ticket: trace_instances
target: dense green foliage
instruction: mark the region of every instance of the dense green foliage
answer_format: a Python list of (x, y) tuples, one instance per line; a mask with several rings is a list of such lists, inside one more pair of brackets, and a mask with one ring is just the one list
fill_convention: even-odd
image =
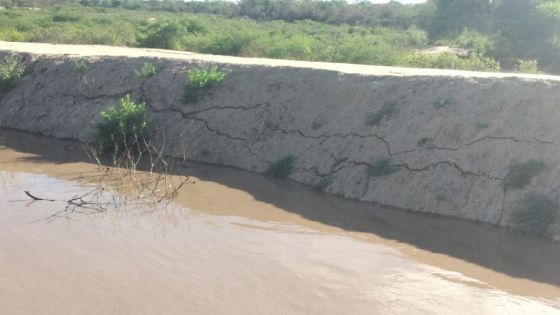
[(133, 101), (129, 95), (121, 99), (119, 107), (111, 106), (106, 111), (100, 112), (102, 121), (93, 125), (95, 134), (96, 143), (103, 154), (113, 154), (118, 156), (125, 154), (135, 155), (145, 142), (149, 140), (148, 118), (145, 104), (142, 103), (138, 104)]
[(266, 173), (266, 175), (278, 178), (283, 178), (289, 175), (294, 171), (296, 159), (294, 155), (287, 155), (273, 162), (269, 163)]
[[(0, 4), (9, 9), (0, 12), (0, 40), (19, 41), (122, 45), (184, 50), (205, 53), (258, 57), (282, 58), (317, 61), (493, 71), (506, 70), (534, 73), (539, 70), (560, 73), (560, 0), (428, 0), (427, 4), (403, 5), (397, 2), (374, 4), (366, 2), (350, 3), (342, 1), (290, 0), (259, 0), (187, 2), (172, 0), (159, 1), (125, 0), (0, 0)], [(441, 54), (420, 53), (420, 50), (435, 45), (444, 45), (464, 49), (465, 53), (448, 52)], [(36, 11), (24, 7), (42, 7)]]
[(545, 237), (549, 237), (551, 227), (557, 219), (559, 210), (559, 204), (557, 200), (551, 199), (542, 193), (531, 192), (524, 195), (512, 213), (511, 222), (513, 229), (528, 236)]
[(193, 102), (197, 101), (200, 93), (206, 90), (208, 90), (215, 86), (224, 80), (226, 75), (225, 71), (218, 70), (217, 66), (210, 67), (199, 69), (190, 69), (187, 71), (188, 77), (188, 81), (185, 90), (184, 98), (186, 102)]
[(4, 56), (0, 62), (0, 95), (8, 90), (12, 88), (15, 83), (23, 74), (25, 70), (25, 66), (22, 62), (19, 56), (14, 54), (10, 55)]

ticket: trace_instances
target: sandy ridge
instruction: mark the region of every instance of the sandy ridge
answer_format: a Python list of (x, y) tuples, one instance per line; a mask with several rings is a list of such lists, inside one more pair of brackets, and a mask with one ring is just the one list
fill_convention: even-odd
[(183, 60), (192, 60), (234, 64), (235, 65), (253, 65), (275, 67), (286, 67), (334, 71), (342, 73), (378, 76), (442, 76), (472, 78), (518, 78), (530, 80), (545, 80), (560, 81), (560, 76), (550, 75), (541, 75), (510, 73), (495, 73), (453, 70), (437, 69), (426, 69), (380, 66), (336, 63), (300, 61), (259, 58), (249, 58), (202, 54), (180, 51), (144, 48), (137, 48), (95, 45), (75, 45), (40, 43), (4, 42), (0, 40), (0, 51), (10, 51), (52, 56), (63, 55), (70, 57), (91, 57), (96, 56), (129, 57), (137, 58), (141, 57)]

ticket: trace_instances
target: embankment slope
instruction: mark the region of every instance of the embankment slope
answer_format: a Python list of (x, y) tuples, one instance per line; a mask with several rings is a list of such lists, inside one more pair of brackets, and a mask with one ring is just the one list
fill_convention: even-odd
[[(127, 94), (147, 102), (152, 126), (165, 128), (168, 154), (198, 161), (238, 167), (263, 173), (270, 163), (289, 155), (296, 157), (295, 171), (288, 178), (344, 196), (424, 212), (442, 214), (500, 225), (509, 225), (512, 212), (527, 194), (536, 192), (551, 199), (559, 198), (560, 179), (560, 77), (552, 76), (481, 73), (461, 71), (414, 69), (213, 56), (160, 50), (111, 47), (13, 43), (0, 42), (0, 55), (15, 52), (26, 55), (27, 71), (23, 78), (0, 101), (0, 126), (85, 141), (91, 137), (90, 123), (98, 118), (99, 113)], [(230, 71), (224, 82), (210, 91), (196, 103), (184, 103), (183, 98), (187, 69), (213, 64)], [(504, 184), (512, 168), (529, 161), (545, 165), (545, 170), (531, 176), (523, 187), (517, 188)], [(140, 79), (134, 73), (147, 60), (162, 69), (156, 76)], [(77, 69), (75, 59), (87, 60), (87, 69)], [(560, 230), (555, 222), (556, 239), (560, 237)]]

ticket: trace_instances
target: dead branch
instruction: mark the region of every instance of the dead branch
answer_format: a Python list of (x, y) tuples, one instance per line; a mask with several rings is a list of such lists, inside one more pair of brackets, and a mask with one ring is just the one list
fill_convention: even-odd
[(29, 191), (24, 191), (26, 195), (33, 199), (33, 200), (42, 201), (47, 201), (54, 202), (55, 200), (50, 199), (40, 198), (31, 194)]
[[(169, 173), (169, 163), (165, 160), (164, 150), (166, 146), (165, 134), (162, 130), (162, 144), (158, 147), (149, 139), (135, 134), (131, 142), (125, 140), (123, 144), (114, 143), (114, 149), (111, 157), (111, 162), (107, 164), (95, 145), (89, 144), (84, 145), (87, 155), (98, 167), (98, 173), (90, 173), (77, 177), (80, 182), (89, 185), (93, 185), (95, 188), (87, 192), (65, 200), (60, 200), (40, 198), (28, 191), (24, 191), (31, 199), (39, 201), (56, 201), (65, 202), (66, 206), (62, 213), (70, 214), (75, 213), (102, 213), (114, 209), (122, 208), (130, 205), (135, 208), (149, 208), (159, 204), (165, 205), (176, 197), (184, 185), (191, 182), (188, 176), (171, 180)], [(128, 139), (124, 135), (123, 129), (123, 139)]]

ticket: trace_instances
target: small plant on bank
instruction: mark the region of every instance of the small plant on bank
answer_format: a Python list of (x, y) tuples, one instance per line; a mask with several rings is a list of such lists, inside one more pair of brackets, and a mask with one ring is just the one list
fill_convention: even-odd
[(400, 167), (396, 165), (392, 165), (391, 163), (391, 159), (387, 158), (377, 160), (373, 165), (368, 168), (367, 172), (368, 176), (373, 177), (379, 177), (391, 174), (396, 172), (399, 171)]
[(437, 109), (440, 109), (449, 105), (452, 103), (452, 99), (448, 97), (441, 97), (437, 99), (431, 104)]
[(269, 163), (268, 168), (265, 174), (272, 177), (279, 178), (283, 178), (288, 176), (293, 172), (295, 167), (296, 157), (290, 154), (278, 159), (273, 162)]
[(134, 70), (137, 77), (142, 78), (147, 78), (157, 74), (159, 70), (153, 63), (149, 62), (144, 62), (143, 66), (139, 69)]
[(318, 118), (317, 118), (312, 122), (312, 125), (311, 126), (313, 130), (316, 130), (320, 128), (324, 125), (323, 121)]
[(102, 121), (98, 123), (94, 124), (95, 137), (96, 143), (101, 153), (117, 156), (139, 150), (141, 145), (147, 141), (149, 136), (148, 127), (148, 120), (145, 103), (136, 104), (128, 94), (120, 100), (119, 107), (112, 106), (105, 111), (101, 112)]
[(323, 178), (322, 178), (316, 183), (312, 186), (312, 189), (318, 192), (324, 191), (324, 190), (332, 184), (333, 180), (331, 177), (325, 177)]
[(82, 72), (88, 69), (89, 67), (89, 63), (84, 59), (77, 59), (79, 60), (75, 60), (74, 63), (75, 68), (79, 71)]
[(16, 81), (21, 78), (25, 70), (25, 66), (18, 55), (14, 54), (3, 57), (0, 63), (0, 93), (6, 92), (14, 86)]
[(489, 127), (491, 125), (488, 123), (484, 123), (479, 122), (475, 123), (475, 128), (476, 126), (477, 131), (485, 129)]
[(217, 66), (210, 67), (201, 69), (191, 69), (187, 71), (188, 76), (188, 80), (184, 96), (185, 102), (197, 102), (201, 92), (208, 90), (212, 88), (223, 81), (227, 73), (224, 71), (219, 70)]
[(542, 193), (531, 192), (524, 195), (512, 213), (511, 220), (511, 226), (516, 231), (529, 236), (542, 237), (549, 237), (551, 233), (551, 226), (554, 224), (558, 217), (559, 205), (558, 201), (550, 198)]
[(542, 162), (534, 160), (531, 160), (526, 162), (517, 164), (509, 165), (508, 172), (504, 179), (503, 183), (505, 188), (520, 189), (526, 187), (531, 181), (533, 177), (546, 169), (546, 165)]
[(374, 113), (370, 113), (366, 118), (365, 124), (368, 126), (374, 126), (379, 124), (382, 120), (386, 119), (390, 119), (390, 117), (394, 114), (396, 110), (396, 106), (395, 103), (386, 103), (388, 104), (384, 104), (382, 108)]
[(418, 140), (417, 145), (417, 146), (425, 149), (430, 150), (434, 149), (434, 143), (433, 145), (434, 139), (432, 138), (425, 137)]

